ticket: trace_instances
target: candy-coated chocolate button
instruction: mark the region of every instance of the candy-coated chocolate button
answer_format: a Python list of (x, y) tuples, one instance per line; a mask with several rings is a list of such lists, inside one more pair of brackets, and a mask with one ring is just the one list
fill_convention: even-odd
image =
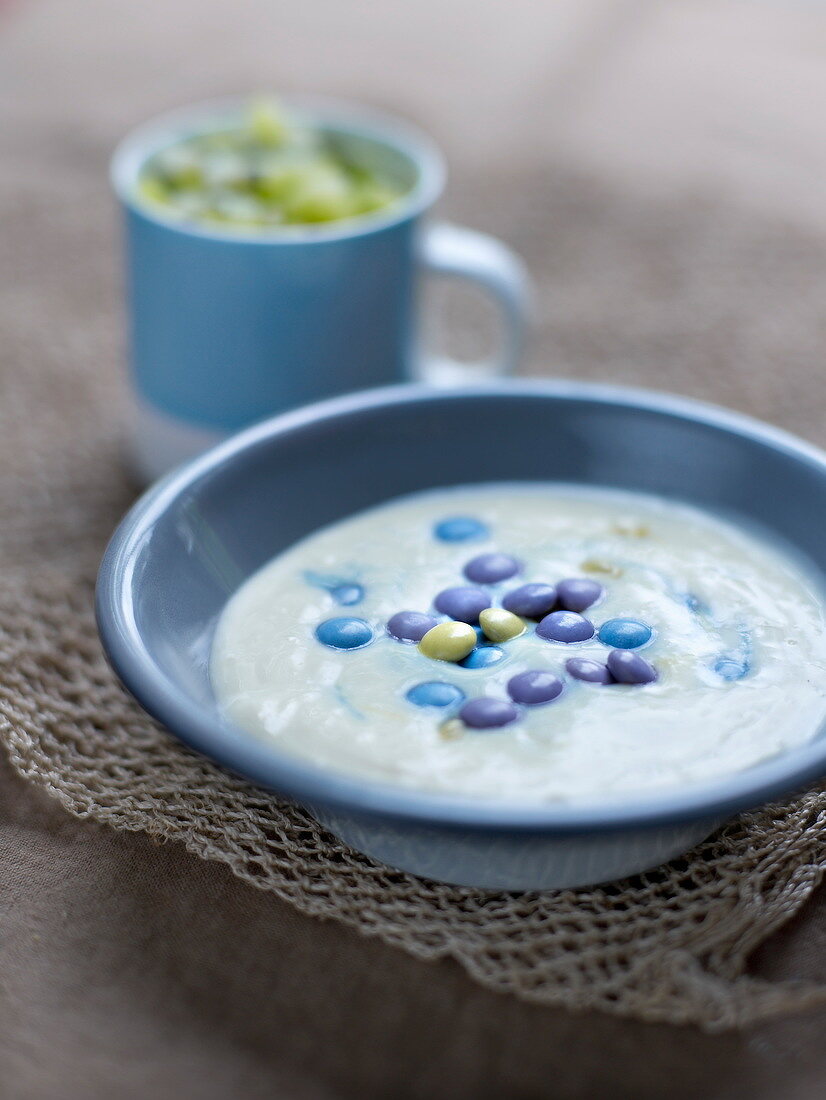
[(749, 663), (745, 658), (723, 656), (725, 657), (718, 658), (713, 667), (718, 676), (729, 683), (743, 678), (749, 673), (750, 669)]
[(654, 682), (658, 677), (656, 669), (639, 655), (627, 650), (613, 649), (607, 659), (607, 666), (616, 681), (623, 684), (638, 685)]
[(458, 662), (465, 658), (476, 645), (476, 633), (472, 627), (463, 622), (445, 622), (432, 627), (422, 638), (419, 644), (420, 651), (426, 656), (432, 659), (451, 662)]
[(563, 691), (563, 682), (551, 673), (543, 670), (529, 670), (518, 674), (510, 679), (507, 685), (508, 694), (514, 702), (526, 705), (540, 705), (548, 703), (557, 698)]
[(419, 707), (446, 707), (459, 703), (465, 698), (464, 693), (456, 686), (449, 683), (437, 681), (421, 682), (410, 688), (406, 694), (407, 700)]
[(545, 639), (567, 643), (584, 641), (593, 637), (594, 631), (593, 624), (578, 613), (566, 611), (555, 611), (544, 617), (537, 626), (536, 631), (537, 635)]
[(495, 642), (506, 642), (522, 634), (525, 630), (525, 625), (518, 616), (507, 610), (495, 608), (487, 608), (480, 613), (479, 619), (480, 625), (486, 637)]
[(337, 603), (343, 606), (352, 606), (361, 602), (364, 597), (364, 589), (361, 585), (354, 583), (343, 583), (330, 589), (330, 594)]
[(342, 617), (327, 620), (318, 625), (315, 632), (317, 639), (323, 644), (331, 648), (347, 650), (359, 648), (368, 644), (372, 639), (372, 630), (368, 623), (358, 618)]
[(498, 663), (504, 658), (505, 654), (503, 650), (497, 646), (491, 645), (482, 645), (474, 648), (468, 656), (460, 662), (462, 667), (470, 669), (477, 669), (489, 667)]
[(542, 583), (528, 583), (508, 592), (502, 601), (504, 608), (518, 615), (533, 619), (540, 619), (552, 611), (556, 604), (557, 594), (555, 586)]
[(518, 708), (511, 701), (495, 699), (490, 697), (480, 697), (470, 701), (461, 708), (459, 717), (467, 727), (478, 729), (500, 728), (514, 722), (519, 716)]
[(343, 606), (351, 606), (361, 602), (365, 593), (363, 586), (353, 581), (308, 570), (304, 574), (305, 581), (309, 584), (327, 591), (336, 602)]
[(613, 678), (606, 665), (597, 661), (586, 658), (571, 658), (566, 661), (566, 669), (569, 674), (576, 679), (586, 682), (598, 684), (608, 684), (613, 682)]
[(582, 612), (599, 600), (605, 592), (602, 585), (596, 581), (584, 578), (571, 578), (560, 581), (557, 585), (557, 596), (560, 607), (569, 611)]
[(388, 633), (397, 640), (409, 642), (418, 642), (438, 621), (434, 616), (415, 611), (400, 611), (393, 615), (387, 622)]
[(466, 734), (467, 728), (461, 720), (455, 717), (447, 720), (440, 725), (439, 730), (439, 734), (442, 739), (449, 742), (459, 740)]
[(488, 534), (488, 529), (482, 522), (472, 517), (457, 516), (444, 519), (434, 526), (434, 536), (441, 541), (448, 542), (465, 542), (485, 538)]
[(629, 618), (617, 618), (606, 621), (599, 629), (598, 637), (603, 644), (618, 649), (633, 649), (641, 647), (651, 640), (653, 633), (652, 628), (646, 624)]
[(700, 615), (708, 612), (708, 608), (699, 597), (691, 593), (686, 593), (682, 595), (682, 600), (687, 609), (694, 614)]
[(479, 555), (468, 562), (464, 568), (464, 575), (470, 580), (478, 584), (494, 584), (511, 577), (518, 573), (521, 567), (520, 563), (512, 556), (501, 553), (492, 552)]
[(481, 611), (491, 606), (491, 600), (490, 595), (481, 588), (466, 586), (455, 586), (444, 590), (438, 594), (434, 602), (437, 610), (455, 620), (474, 625), (478, 622)]

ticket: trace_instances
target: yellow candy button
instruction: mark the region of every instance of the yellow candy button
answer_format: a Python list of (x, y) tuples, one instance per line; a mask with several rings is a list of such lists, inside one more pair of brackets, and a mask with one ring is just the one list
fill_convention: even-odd
[(486, 636), (490, 640), (497, 643), (506, 642), (522, 634), (526, 629), (522, 620), (512, 612), (497, 608), (488, 608), (481, 612), (479, 618), (480, 625)]
[(477, 635), (473, 627), (461, 622), (450, 621), (441, 623), (431, 628), (422, 638), (418, 645), (420, 652), (432, 659), (451, 662), (457, 662), (465, 658), (476, 645)]

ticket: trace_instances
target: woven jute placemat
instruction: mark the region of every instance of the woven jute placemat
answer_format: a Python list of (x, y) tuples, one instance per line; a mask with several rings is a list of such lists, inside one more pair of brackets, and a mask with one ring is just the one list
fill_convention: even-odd
[[(739, 818), (686, 857), (639, 878), (591, 889), (539, 894), (489, 894), (427, 882), (388, 869), (345, 848), (304, 813), (193, 754), (147, 717), (117, 684), (103, 657), (91, 613), (94, 575), (106, 539), (135, 492), (121, 466), (118, 410), (122, 400), (110, 229), (92, 214), (96, 187), (79, 180), (58, 217), (41, 211), (38, 224), (49, 255), (30, 250), (31, 225), (5, 225), (6, 240), (23, 262), (21, 280), (0, 306), (3, 363), (0, 408), (0, 736), (19, 775), (48, 790), (70, 813), (184, 845), (201, 858), (221, 861), (248, 884), (281, 896), (307, 915), (335, 919), (424, 959), (452, 957), (485, 986), (536, 1002), (719, 1029), (740, 1026), (826, 1001), (826, 989), (806, 982), (773, 983), (748, 975), (748, 954), (802, 906), (826, 870), (826, 790), (822, 787)], [(549, 320), (537, 343), (572, 372), (672, 384), (705, 396), (734, 394), (758, 412), (775, 404), (787, 425), (811, 426), (826, 406), (826, 395), (810, 379), (806, 347), (819, 333), (822, 297), (801, 293), (802, 280), (822, 278), (826, 247), (773, 226), (757, 231), (751, 222), (704, 208), (665, 211), (618, 202), (576, 180), (558, 179), (551, 195), (542, 184), (505, 229), (532, 261)], [(767, 254), (785, 283), (765, 286), (753, 275)], [(779, 292), (789, 311), (776, 332), (765, 313)], [(773, 353), (782, 341), (786, 330), (785, 384), (778, 386)], [(749, 348), (755, 325), (763, 325), (764, 340)], [(479, 210), (493, 208), (482, 195)]]

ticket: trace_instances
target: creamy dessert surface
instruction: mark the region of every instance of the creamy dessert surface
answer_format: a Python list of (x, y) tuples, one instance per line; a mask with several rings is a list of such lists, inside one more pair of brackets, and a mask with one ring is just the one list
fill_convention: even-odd
[[(608, 798), (692, 784), (737, 772), (812, 738), (826, 715), (826, 631), (820, 584), (786, 551), (743, 529), (698, 510), (641, 494), (549, 484), (501, 484), (424, 492), (399, 499), (319, 530), (284, 552), (251, 577), (231, 599), (218, 622), (210, 671), (217, 698), (231, 720), (243, 729), (323, 768), (445, 795), (529, 803)], [(420, 611), (439, 625), (451, 619), (433, 608), (439, 592), (459, 586), (481, 588), (497, 610), (513, 590), (527, 584), (556, 585), (567, 578), (595, 580), (605, 589), (599, 601), (580, 612), (596, 633), (584, 641), (560, 641), (537, 634), (539, 620), (521, 617), (525, 632), (495, 644), (482, 636), (464, 663), (427, 657), (425, 644), (391, 637), (386, 625), (399, 611)], [(590, 658), (602, 669), (615, 647), (598, 636), (616, 640), (615, 619), (651, 629), (650, 641), (630, 649), (657, 678), (648, 683), (588, 683), (568, 673), (571, 658)], [(561, 681), (559, 695), (543, 705), (525, 705), (511, 698), (513, 677), (530, 670)], [(475, 584), (463, 573), (470, 561), (496, 562), (492, 555), (511, 555), (519, 572), (497, 583)], [(487, 729), (467, 725), (478, 699), (498, 701), (480, 706), (508, 717), (507, 724)], [(450, 700), (443, 706), (416, 704), (417, 688), (437, 682)], [(494, 656), (496, 663), (474, 668), (465, 664)]]

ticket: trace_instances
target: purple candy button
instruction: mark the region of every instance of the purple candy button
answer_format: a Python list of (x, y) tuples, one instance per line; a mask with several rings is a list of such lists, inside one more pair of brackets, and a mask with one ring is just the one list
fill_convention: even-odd
[(593, 580), (582, 578), (571, 578), (560, 581), (557, 586), (557, 598), (561, 607), (571, 612), (582, 612), (599, 600), (604, 593), (604, 589), (602, 585)]
[(592, 623), (579, 614), (568, 611), (555, 611), (544, 617), (537, 626), (536, 631), (537, 635), (543, 639), (568, 643), (584, 641), (594, 636), (594, 628)]
[(557, 599), (557, 592), (554, 586), (542, 583), (529, 583), (512, 590), (502, 600), (503, 607), (515, 614), (532, 619), (540, 619), (553, 610)]
[(612, 650), (607, 659), (607, 667), (617, 682), (625, 684), (640, 685), (656, 681), (658, 677), (657, 671), (651, 664), (634, 652), (627, 650)]
[(483, 589), (467, 586), (459, 586), (446, 589), (437, 595), (434, 604), (437, 610), (455, 620), (474, 625), (478, 624), (480, 612), (491, 606), (491, 597)]
[(566, 670), (574, 678), (586, 682), (598, 684), (608, 684), (613, 682), (613, 677), (605, 664), (586, 658), (571, 658), (566, 661)]
[(464, 567), (464, 575), (470, 580), (478, 584), (494, 584), (514, 576), (520, 571), (521, 565), (517, 559), (502, 553), (491, 552), (482, 554), (470, 560)]
[(551, 673), (543, 670), (529, 670), (516, 675), (510, 679), (507, 685), (508, 694), (514, 702), (526, 705), (537, 705), (546, 704), (557, 698), (563, 692), (563, 682)]
[(467, 727), (478, 729), (486, 729), (503, 727), (517, 720), (519, 713), (518, 709), (512, 702), (488, 697), (479, 697), (468, 702), (461, 709), (458, 716)]
[(390, 635), (398, 640), (408, 642), (419, 642), (424, 635), (439, 622), (435, 617), (417, 611), (400, 611), (392, 616), (387, 623), (387, 630)]

